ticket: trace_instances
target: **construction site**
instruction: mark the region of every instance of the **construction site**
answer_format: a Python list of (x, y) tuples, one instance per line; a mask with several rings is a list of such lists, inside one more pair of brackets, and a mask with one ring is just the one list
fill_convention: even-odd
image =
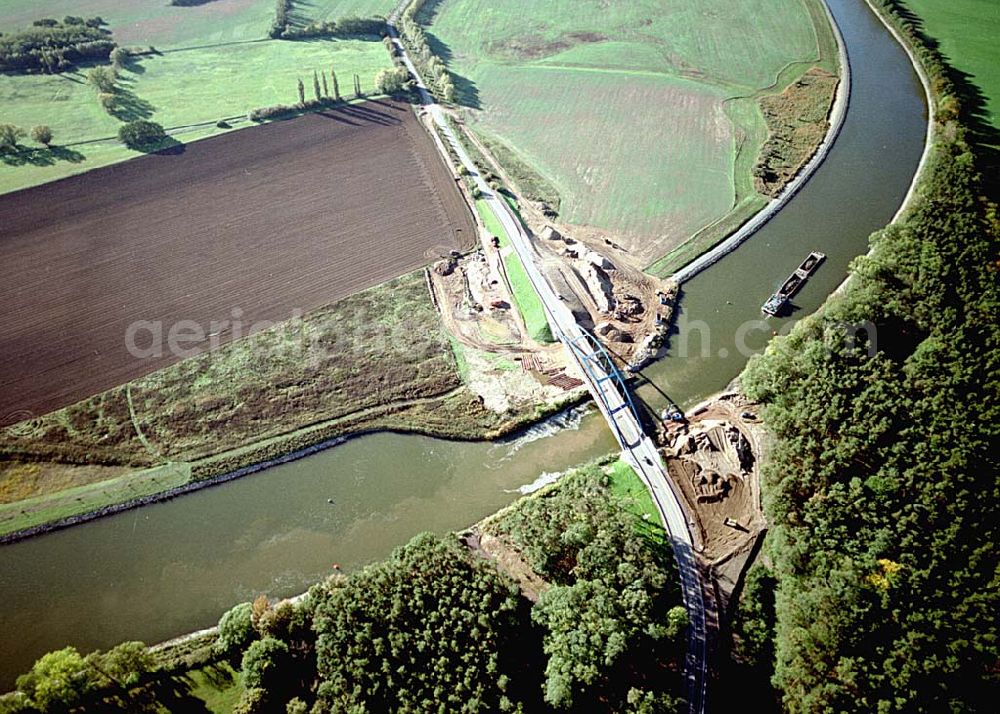
[(682, 415), (678, 412), (663, 421), (657, 437), (671, 481), (679, 491), (698, 545), (702, 562), (712, 573), (719, 602), (725, 607), (734, 591), (747, 561), (752, 558), (767, 525), (761, 507), (759, 467), (764, 456), (764, 431), (755, 406), (738, 391), (728, 391)]
[[(450, 152), (456, 182), (477, 220), (480, 242), (472, 252), (453, 251), (427, 270), (429, 288), (446, 328), (470, 356), (468, 381), (489, 377), (508, 399), (516, 398), (510, 373), (512, 363), (517, 371), (532, 378), (532, 385), (518, 379), (521, 398), (557, 399), (557, 392), (583, 391), (583, 383), (559, 342), (534, 338), (517, 303), (517, 287), (512, 282), (510, 263), (519, 259), (510, 243), (484, 222), (474, 208), (478, 195), (473, 183), (464, 179), (456, 156)], [(661, 355), (672, 320), (678, 289), (675, 283), (649, 276), (624, 259), (612, 237), (587, 229), (556, 226), (541, 206), (522, 200), (517, 202), (517, 213), (537, 256), (535, 263), (581, 327), (597, 336), (623, 371), (635, 371)], [(462, 136), (476, 152), (484, 175), (497, 187), (508, 181), (501, 166), (475, 138), (462, 131)], [(430, 117), (421, 113), (430, 135), (439, 136)], [(483, 365), (482, 355), (492, 355)]]

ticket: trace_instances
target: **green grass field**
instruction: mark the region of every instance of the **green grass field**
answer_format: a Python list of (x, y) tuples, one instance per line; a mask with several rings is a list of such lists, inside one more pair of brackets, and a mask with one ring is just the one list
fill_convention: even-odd
[(939, 41), (941, 51), (952, 66), (972, 76), (970, 80), (981, 89), (986, 98), (987, 120), (995, 127), (1000, 128), (1000, 5), (994, 0), (905, 0), (905, 4), (923, 20), (926, 33)]
[(187, 672), (187, 678), (190, 684), (190, 696), (203, 702), (206, 710), (214, 714), (230, 714), (245, 690), (242, 678), (242, 673), (235, 670), (226, 662), (218, 662)]
[[(296, 82), (301, 76), (311, 94), (311, 72), (336, 66), (342, 87), (350, 87), (352, 74), (358, 74), (366, 91), (374, 91), (374, 79), (379, 70), (392, 66), (380, 42), (352, 40), (274, 41), (265, 37), (274, 15), (274, 0), (219, 0), (195, 7), (171, 7), (167, 0), (4, 0), (0, 5), (0, 33), (17, 30), (44, 16), (60, 19), (66, 15), (102, 16), (121, 46), (155, 46), (162, 54), (138, 58), (121, 73), (125, 118), (148, 118), (165, 126), (175, 139), (184, 143), (222, 132), (214, 122), (235, 116), (234, 128), (250, 125), (243, 118), (250, 109), (279, 103), (292, 104), (298, 100)], [(0, 193), (20, 189), (139, 156), (114, 139), (121, 123), (101, 108), (94, 90), (86, 84), (86, 72), (82, 69), (58, 75), (0, 75), (0, 123), (12, 123), (27, 130), (42, 123), (54, 130), (56, 150), (49, 151), (25, 139), (21, 153), (0, 153)], [(300, 21), (387, 13), (394, 4), (391, 0), (315, 0), (297, 5), (295, 17)]]
[[(152, 119), (173, 132), (176, 140), (187, 142), (224, 131), (213, 126), (220, 119), (238, 117), (230, 123), (237, 128), (249, 125), (244, 116), (252, 108), (280, 103), (297, 103), (297, 79), (301, 76), (311, 94), (312, 71), (336, 67), (342, 86), (350, 86), (350, 77), (357, 73), (367, 91), (374, 91), (374, 79), (378, 71), (391, 65), (387, 54), (380, 42), (355, 40), (275, 41), (180, 50), (135, 59), (119, 76), (128, 115)], [(0, 154), (0, 193), (27, 187), (140, 155), (127, 149), (114, 138), (121, 123), (101, 108), (94, 89), (86, 84), (84, 71), (53, 75), (0, 75), (0, 122), (17, 124), (27, 129), (39, 123), (51, 126), (60, 152), (38, 151), (21, 155)]]
[(638, 0), (626, 3), (561, 0), (537, 3), (520, 0), (442, 0), (429, 25), (439, 51), (458, 75), (460, 102), (471, 108), (468, 125), (492, 142), (502, 142), (560, 192), (562, 217), (569, 222), (606, 229), (635, 254), (637, 263), (647, 265), (699, 231), (750, 205), (750, 169), (767, 132), (758, 108), (742, 98), (781, 90), (816, 63), (835, 70), (834, 45), (818, 0), (750, 0), (736, 4), (722, 0)]
[[(67, 15), (100, 16), (107, 21), (116, 41), (124, 45), (152, 45), (160, 49), (247, 41), (265, 38), (275, 12), (275, 0), (214, 0), (203, 5), (184, 7), (173, 7), (166, 0), (22, 0), (3, 0), (0, 4), (0, 30), (5, 32), (29, 25), (34, 20), (45, 17), (60, 19)], [(340, 17), (386, 15), (396, 6), (394, 0), (309, 0), (293, 5), (293, 18), (302, 23), (312, 20), (334, 20)]]
[(71, 15), (90, 17), (99, 16), (107, 21), (116, 41), (123, 45), (152, 45), (160, 49), (174, 47), (244, 41), (264, 38), (275, 14), (274, 0), (217, 0), (199, 6), (183, 7), (170, 6), (169, 0), (63, 0), (4, 0), (0, 5), (0, 31), (9, 31), (29, 25), (36, 19), (48, 17), (58, 19)]

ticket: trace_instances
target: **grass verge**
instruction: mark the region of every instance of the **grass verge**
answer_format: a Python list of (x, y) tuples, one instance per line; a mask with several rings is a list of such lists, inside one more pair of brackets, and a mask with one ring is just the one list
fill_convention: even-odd
[[(514, 302), (522, 317), (529, 335), (534, 340), (541, 343), (550, 343), (554, 340), (543, 305), (532, 284), (518, 255), (511, 244), (509, 237), (484, 199), (477, 199), (476, 208), (488, 231), (499, 238), (505, 267)], [(510, 204), (510, 198), (504, 195), (504, 199)], [(515, 214), (519, 216), (514, 208)]]
[(667, 543), (666, 533), (661, 525), (660, 516), (649, 491), (635, 472), (625, 461), (619, 459), (610, 464), (606, 471), (609, 479), (609, 487), (612, 494), (619, 499), (626, 510), (641, 520), (637, 526), (643, 535), (663, 546)]

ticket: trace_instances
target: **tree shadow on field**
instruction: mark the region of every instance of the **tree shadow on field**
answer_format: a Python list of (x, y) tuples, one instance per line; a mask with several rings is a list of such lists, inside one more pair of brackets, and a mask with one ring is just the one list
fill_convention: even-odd
[(138, 149), (144, 153), (160, 156), (176, 156), (184, 154), (186, 150), (186, 145), (172, 137), (168, 136), (156, 144), (151, 146)]
[(472, 80), (457, 73), (453, 69), (453, 54), (449, 47), (430, 31), (425, 28), (425, 35), (432, 52), (444, 62), (453, 79), (456, 92), (456, 104), (472, 109), (482, 109), (478, 88)]
[(377, 124), (385, 126), (401, 124), (401, 119), (397, 116), (363, 105), (344, 104), (316, 113), (322, 117), (353, 126), (363, 126), (367, 124)]
[(186, 149), (185, 144), (170, 136), (166, 137), (154, 143), (142, 145), (136, 145), (129, 147), (133, 150), (147, 155), (168, 156), (176, 156), (185, 153)]
[(36, 147), (27, 147), (19, 145), (13, 149), (0, 149), (0, 163), (9, 166), (20, 166), (29, 165), (41, 167), (54, 165), (58, 162), (63, 161), (74, 163), (79, 163), (85, 160), (85, 155), (75, 150), (62, 146)]
[(139, 75), (145, 73), (146, 69), (141, 62), (143, 58), (138, 56), (129, 54), (126, 57), (122, 65), (123, 69), (133, 74)]
[(397, 103), (393, 103), (382, 99), (373, 98), (368, 100), (368, 104), (374, 104), (380, 106), (386, 110), (395, 112), (402, 115), (409, 111), (408, 107)]
[(975, 76), (952, 67), (952, 59), (943, 52), (938, 41), (926, 33), (923, 19), (897, 2), (893, 2), (896, 12), (911, 26), (914, 33), (921, 41), (942, 59), (945, 64), (945, 74), (953, 86), (954, 92), (960, 103), (959, 112), (960, 121), (968, 130), (967, 140), (974, 146), (977, 167), (982, 175), (983, 186), (989, 198), (997, 201), (1000, 196), (1000, 130), (991, 123), (985, 95), (975, 81)]
[(117, 119), (123, 122), (129, 122), (142, 119), (152, 118), (155, 108), (152, 104), (136, 95), (129, 86), (131, 82), (122, 82), (115, 88), (115, 106), (109, 113)]
[(289, 22), (293, 27), (300, 28), (304, 27), (310, 24), (313, 20), (311, 15), (305, 8), (316, 6), (307, 0), (293, 0), (288, 16)]
[[(210, 711), (202, 700), (192, 695), (193, 681), (186, 675), (165, 677), (149, 686), (146, 693), (147, 705), (160, 705), (163, 708), (158, 711), (185, 712), (190, 712), (194, 714), (208, 713)], [(154, 711), (151, 706), (146, 711)]]

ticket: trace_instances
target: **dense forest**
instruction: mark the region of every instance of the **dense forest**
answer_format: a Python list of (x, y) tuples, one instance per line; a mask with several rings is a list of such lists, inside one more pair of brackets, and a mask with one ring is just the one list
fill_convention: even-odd
[(748, 396), (760, 401), (775, 442), (763, 474), (764, 507), (771, 526), (763, 561), (750, 572), (734, 628), (737, 656), (759, 671), (772, 672), (772, 683), (785, 710), (796, 712), (994, 711), (1000, 694), (1000, 513), (998, 395), (1000, 391), (1000, 297), (997, 213), (983, 169), (990, 170), (966, 84), (945, 66), (914, 23), (890, 0), (881, 3), (917, 49), (932, 81), (936, 107), (934, 145), (914, 202), (900, 221), (873, 235), (870, 254), (855, 261), (847, 290), (749, 364), (741, 380)]
[(60, 21), (52, 19), (38, 20), (30, 28), (8, 35), (0, 35), (0, 72), (42, 71), (52, 73), (69, 70), (78, 62), (87, 60), (106, 61), (116, 45), (111, 39), (111, 32), (104, 28), (104, 22), (100, 17), (87, 19), (69, 16)]
[(420, 535), (386, 559), (350, 575), (335, 574), (296, 602), (273, 603), (263, 596), (233, 608), (221, 618), (217, 634), (193, 654), (150, 657), (137, 643), (127, 643), (105, 654), (80, 655), (72, 647), (41, 657), (30, 672), (18, 679), (18, 691), (0, 699), (0, 712), (57, 712), (79, 707), (89, 711), (171, 711), (193, 706), (185, 691), (194, 672), (221, 664), (240, 674), (242, 693), (233, 710), (238, 714), (257, 712), (303, 712), (546, 711), (585, 708), (589, 711), (673, 712), (682, 708), (685, 615), (663, 531), (643, 520), (628, 501), (611, 493), (608, 466), (595, 464), (570, 474), (559, 484), (522, 501), (490, 520), (483, 528), (531, 565), (545, 585), (535, 603), (496, 562), (454, 536)]

